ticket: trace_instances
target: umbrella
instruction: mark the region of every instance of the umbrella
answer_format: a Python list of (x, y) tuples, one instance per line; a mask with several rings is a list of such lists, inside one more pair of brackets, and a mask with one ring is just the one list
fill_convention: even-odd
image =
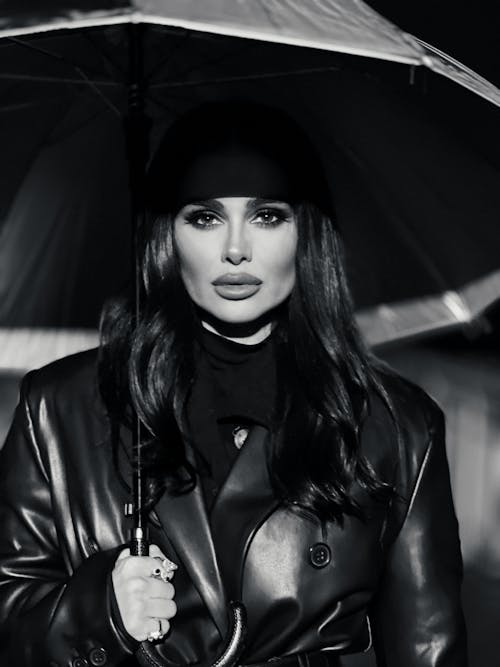
[[(27, 328), (44, 327), (39, 341), (53, 347), (58, 329), (72, 327), (76, 346), (95, 341), (93, 330), (103, 298), (117, 291), (129, 272), (131, 215), (127, 194), (127, 162), (122, 120), (134, 107), (140, 120), (142, 103), (152, 124), (151, 144), (176, 114), (201, 101), (243, 95), (285, 107), (314, 134), (337, 190), (339, 216), (345, 239), (359, 322), (369, 342), (376, 344), (471, 320), (499, 297), (500, 280), (495, 249), (498, 203), (498, 160), (473, 129), (457, 110), (467, 107), (477, 126), (492, 123), (494, 104), (500, 104), (500, 91), (445, 55), (401, 31), (361, 3), (350, 0), (256, 3), (237, 3), (221, 0), (200, 3), (170, 0), (128, 3), (82, 2), (67, 8), (64, 3), (2, 3), (0, 54), (0, 102), (3, 155), (0, 261), (0, 324), (3, 328), (5, 366), (28, 366), (25, 346), (22, 360), (9, 343), (14, 327), (16, 344)], [(416, 66), (424, 65), (486, 98), (489, 103), (433, 75), (422, 76)], [(130, 56), (140, 34), (139, 60)]]

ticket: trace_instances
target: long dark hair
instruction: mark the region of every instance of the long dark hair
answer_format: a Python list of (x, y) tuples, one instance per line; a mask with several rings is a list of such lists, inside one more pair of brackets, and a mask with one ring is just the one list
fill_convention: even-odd
[[(296, 285), (278, 320), (276, 334), (280, 383), (280, 399), (271, 470), (275, 488), (284, 501), (310, 510), (322, 520), (342, 520), (345, 513), (363, 518), (364, 512), (351, 493), (356, 482), (373, 497), (384, 502), (393, 491), (380, 479), (360, 451), (360, 431), (370, 408), (370, 397), (377, 393), (392, 415), (391, 403), (383, 387), (378, 367), (365, 347), (356, 327), (344, 266), (342, 246), (330, 194), (318, 158), (302, 132), (286, 115), (254, 106), (249, 110), (254, 123), (257, 111), (266, 121), (267, 134), (259, 131), (257, 140), (267, 149), (280, 136), (276, 153), (283, 160), (283, 150), (293, 136), (293, 159), (307, 169), (309, 181), (293, 202), (298, 230), (296, 265)], [(195, 375), (194, 340), (198, 317), (181, 279), (173, 232), (175, 186), (165, 187), (166, 171), (172, 172), (169, 184), (178, 182), (180, 172), (172, 173), (176, 145), (186, 161), (187, 142), (199, 149), (200, 141), (207, 141), (192, 117), (172, 131), (162, 145), (149, 173), (149, 213), (142, 254), (143, 293), (139, 321), (135, 323), (133, 299), (125, 297), (109, 304), (102, 315), (99, 371), (100, 391), (109, 414), (115, 452), (119, 444), (119, 426), (130, 427), (136, 414), (143, 425), (142, 449), (148, 484), (147, 504), (152, 507), (165, 488), (172, 493), (186, 492), (196, 484), (196, 472), (187, 457), (185, 443), (189, 438), (184, 409)], [(210, 138), (212, 144), (217, 141), (216, 123), (223, 134), (234, 121), (235, 107), (220, 106), (213, 111)], [(247, 141), (250, 127), (241, 122), (241, 106), (235, 110)], [(207, 118), (206, 109), (195, 118)], [(248, 104), (242, 114), (249, 116)]]

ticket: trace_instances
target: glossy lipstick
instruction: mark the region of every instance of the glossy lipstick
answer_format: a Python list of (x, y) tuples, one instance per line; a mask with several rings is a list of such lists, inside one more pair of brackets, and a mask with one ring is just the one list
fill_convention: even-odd
[(212, 283), (216, 291), (221, 297), (232, 300), (240, 300), (245, 299), (255, 294), (260, 288), (262, 281), (252, 274), (244, 273), (226, 273), (216, 278)]

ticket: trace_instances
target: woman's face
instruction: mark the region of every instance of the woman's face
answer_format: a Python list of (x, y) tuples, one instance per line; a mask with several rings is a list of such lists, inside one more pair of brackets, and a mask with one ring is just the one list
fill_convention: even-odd
[(250, 323), (260, 318), (280, 304), (290, 295), (295, 281), (295, 259), (297, 243), (297, 225), (292, 207), (285, 202), (251, 197), (223, 197), (186, 204), (177, 214), (174, 221), (174, 238), (180, 262), (181, 274), (188, 293), (195, 304), (223, 323), (234, 324)]

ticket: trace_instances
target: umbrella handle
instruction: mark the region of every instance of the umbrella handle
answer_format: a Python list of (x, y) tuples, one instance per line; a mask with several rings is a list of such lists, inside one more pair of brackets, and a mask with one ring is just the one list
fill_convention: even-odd
[[(230, 629), (224, 645), (224, 649), (218, 658), (202, 667), (237, 667), (239, 659), (243, 651), (246, 635), (246, 610), (242, 602), (231, 601), (229, 604), (230, 620)], [(173, 663), (163, 658), (154, 650), (153, 646), (149, 641), (142, 642), (135, 655), (139, 663), (143, 667), (175, 667)]]
[[(229, 602), (230, 628), (224, 644), (223, 652), (213, 661), (201, 667), (237, 667), (239, 659), (245, 647), (246, 631), (246, 610), (244, 604), (238, 601)], [(152, 644), (148, 641), (143, 641), (136, 652), (136, 657), (142, 667), (174, 667), (173, 663), (162, 658), (154, 649)], [(134, 556), (147, 556), (149, 552), (149, 543), (147, 529), (135, 527), (130, 538), (130, 553)]]

